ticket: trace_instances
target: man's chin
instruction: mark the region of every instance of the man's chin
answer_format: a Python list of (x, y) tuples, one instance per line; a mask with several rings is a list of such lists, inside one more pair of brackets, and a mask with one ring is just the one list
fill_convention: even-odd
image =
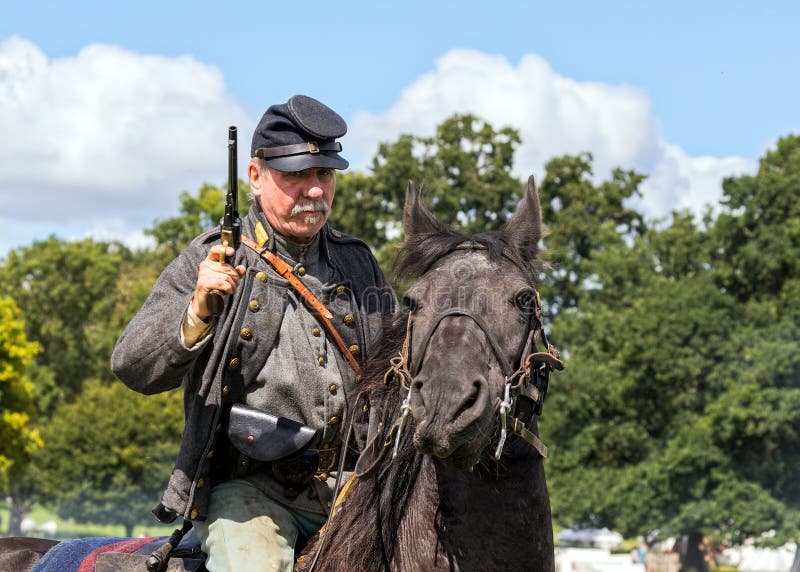
[(296, 223), (285, 230), (292, 232), (289, 237), (299, 242), (309, 242), (319, 232), (327, 219), (324, 213), (305, 213), (304, 217), (296, 219)]

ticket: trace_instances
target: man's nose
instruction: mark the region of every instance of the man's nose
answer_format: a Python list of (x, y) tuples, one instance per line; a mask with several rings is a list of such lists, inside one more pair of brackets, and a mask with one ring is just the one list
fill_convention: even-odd
[(308, 177), (307, 184), (305, 191), (305, 195), (310, 198), (317, 198), (322, 197), (324, 193), (321, 182), (316, 174), (313, 174)]
[(312, 198), (318, 198), (322, 197), (324, 193), (322, 187), (317, 183), (313, 183), (307, 188), (305, 193), (307, 197)]

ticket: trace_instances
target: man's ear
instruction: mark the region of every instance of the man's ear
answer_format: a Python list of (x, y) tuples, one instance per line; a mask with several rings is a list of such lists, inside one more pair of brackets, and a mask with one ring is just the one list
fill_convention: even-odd
[(261, 195), (263, 180), (263, 176), (258, 166), (254, 161), (250, 161), (248, 164), (247, 170), (250, 188), (253, 195), (257, 196)]

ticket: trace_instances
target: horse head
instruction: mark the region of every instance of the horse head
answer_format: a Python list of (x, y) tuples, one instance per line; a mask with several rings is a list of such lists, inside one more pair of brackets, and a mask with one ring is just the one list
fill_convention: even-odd
[(408, 376), (410, 410), (415, 425), (413, 444), (419, 452), (436, 457), (455, 468), (472, 468), (497, 434), (499, 414), (511, 404), (508, 387), (518, 392), (523, 383), (527, 384), (525, 358), (531, 354), (533, 345), (543, 334), (537, 294), (533, 282), (533, 266), (542, 234), (540, 204), (532, 176), (525, 195), (506, 226), (497, 233), (478, 235), (467, 239), (438, 222), (423, 204), (413, 184), (409, 184), (403, 218), (405, 239), (398, 268), (398, 274), (420, 276), (403, 298), (409, 312), (406, 357)]

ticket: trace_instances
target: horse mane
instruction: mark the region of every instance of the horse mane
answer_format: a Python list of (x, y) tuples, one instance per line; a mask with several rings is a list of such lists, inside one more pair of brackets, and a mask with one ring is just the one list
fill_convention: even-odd
[[(326, 536), (319, 559), (324, 566), (314, 570), (341, 570), (344, 561), (364, 572), (380, 572), (388, 569), (394, 553), (396, 534), (413, 486), (417, 479), (423, 458), (412, 445), (413, 421), (410, 417), (403, 435), (397, 458), (383, 461), (378, 470), (367, 478), (356, 479), (344, 503), (338, 508), (334, 519), (323, 529)], [(359, 384), (361, 396), (366, 397), (370, 410), (379, 414), (383, 424), (377, 437), (379, 444), (387, 440), (390, 427), (400, 415), (401, 398), (399, 380), (384, 380), (387, 364), (387, 357), (398, 353), (405, 335), (408, 311), (400, 310), (393, 316), (384, 318), (383, 330), (363, 366), (363, 375)], [(350, 415), (361, 421), (358, 416), (366, 416), (360, 408), (363, 402), (360, 398), (352, 405)]]

